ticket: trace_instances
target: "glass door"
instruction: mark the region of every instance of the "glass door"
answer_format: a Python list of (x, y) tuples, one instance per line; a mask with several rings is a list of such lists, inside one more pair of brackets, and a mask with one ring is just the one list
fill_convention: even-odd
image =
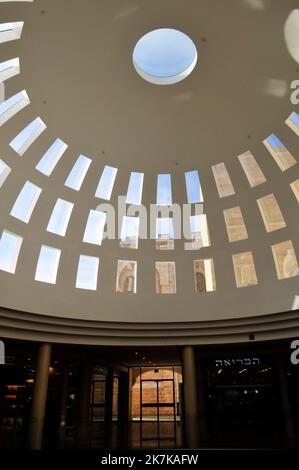
[(176, 407), (174, 381), (173, 379), (141, 379), (141, 385), (140, 408), (141, 434), (141, 446), (167, 447), (168, 441), (176, 441)]

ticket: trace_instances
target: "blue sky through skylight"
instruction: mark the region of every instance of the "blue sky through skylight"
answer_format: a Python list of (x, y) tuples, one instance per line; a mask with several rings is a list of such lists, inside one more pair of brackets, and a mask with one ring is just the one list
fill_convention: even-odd
[(43, 156), (38, 164), (37, 163), (36, 169), (47, 176), (50, 176), (52, 172), (68, 146), (64, 142), (59, 139), (57, 139), (46, 152)]
[(80, 155), (77, 160), (68, 177), (65, 183), (65, 187), (66, 186), (77, 191), (79, 191), (86, 175), (92, 161), (92, 160), (87, 157)]
[(134, 63), (144, 71), (150, 75), (157, 77), (169, 77), (179, 75), (188, 69), (197, 58), (197, 51), (195, 46), (191, 39), (185, 34), (177, 30), (164, 28), (155, 30), (148, 33), (139, 40), (134, 50), (133, 57)]
[(24, 91), (23, 91), (16, 94), (9, 98), (0, 105), (0, 115), (3, 114), (9, 109), (24, 99)]
[(43, 245), (41, 248), (36, 270), (35, 280), (38, 281), (51, 284), (55, 284), (56, 282), (58, 268), (61, 254), (61, 250), (51, 247)]
[(173, 219), (171, 218), (157, 218), (156, 221), (156, 239), (167, 236), (170, 239), (174, 239), (174, 232)]
[(172, 205), (172, 194), (171, 179), (171, 175), (169, 174), (160, 174), (158, 175), (157, 184), (157, 205)]
[(106, 200), (110, 200), (117, 173), (118, 169), (113, 167), (107, 166), (105, 166), (105, 167), (102, 174), (95, 194), (97, 198), (100, 198)]
[(76, 288), (90, 290), (96, 290), (97, 288), (98, 273), (99, 265), (99, 258), (81, 255), (79, 259), (77, 275), (76, 284)]
[(127, 194), (127, 198), (126, 200), (127, 204), (131, 204), (140, 205), (141, 203), (142, 198), (142, 194), (144, 175), (145, 174), (141, 173), (132, 172), (130, 176), (130, 180), (129, 182)]
[(42, 190), (31, 182), (27, 181), (24, 185), (10, 213), (14, 217), (24, 222), (28, 223)]
[(299, 115), (297, 113), (293, 112), (290, 118), (293, 123), (299, 128)]
[(203, 202), (203, 198), (201, 188), (200, 180), (199, 176), (198, 171), (194, 170), (196, 171), (190, 171), (185, 173), (186, 184), (188, 200), (188, 203), (192, 204), (195, 203)]
[(266, 139), (269, 144), (273, 147), (284, 147), (284, 145), (278, 137), (273, 133)]
[(10, 232), (4, 231), (1, 238), (0, 243), (0, 269), (7, 272), (14, 274), (15, 272), (17, 261), (22, 243), (23, 242), (23, 238)]
[(71, 215), (74, 205), (74, 204), (64, 200), (58, 199), (56, 203), (51, 216), (47, 227), (47, 231), (61, 236), (65, 236), (65, 235)]
[(46, 126), (42, 120), (39, 117), (34, 120), (19, 133), (9, 144), (18, 154), (22, 156), (32, 143), (46, 128)]

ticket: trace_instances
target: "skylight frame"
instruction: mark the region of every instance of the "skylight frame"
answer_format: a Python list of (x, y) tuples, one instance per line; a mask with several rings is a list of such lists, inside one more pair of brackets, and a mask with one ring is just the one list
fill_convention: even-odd
[(64, 237), (66, 234), (70, 219), (74, 208), (74, 204), (70, 202), (63, 199), (58, 198), (56, 202), (49, 220), (47, 228), (48, 232), (56, 235)]
[[(205, 293), (215, 292), (217, 288), (216, 281), (214, 262), (213, 258), (206, 258), (202, 259), (194, 260), (194, 272), (195, 288), (195, 292), (200, 294)], [(205, 284), (204, 282), (205, 290), (199, 288), (197, 274), (201, 274), (204, 276)]]
[(107, 213), (96, 210), (90, 210), (86, 225), (84, 234), (83, 238), (83, 242), (86, 243), (101, 246), (102, 244), (106, 223)]
[(298, 163), (297, 162), (293, 155), (288, 150), (283, 143), (275, 133), (274, 132), (263, 141), (264, 145), (282, 172), (284, 172), (288, 170)]
[(6, 180), (11, 172), (11, 168), (1, 159), (0, 160), (0, 187), (1, 189)]
[(21, 130), (9, 144), (9, 145), (19, 156), (23, 156), (24, 154), (29, 148), (38, 138), (46, 129), (46, 125), (39, 116), (37, 118), (30, 122), (26, 127)]
[(233, 243), (248, 239), (248, 234), (242, 212), (240, 206), (235, 206), (237, 207), (230, 208), (223, 211), (227, 232), (228, 238), (231, 244)]
[(287, 227), (284, 217), (276, 198), (274, 194), (269, 194), (257, 200), (257, 204), (259, 208), (267, 233), (270, 233)]
[(23, 237), (20, 236), (5, 229), (2, 233), (0, 241), (0, 270), (11, 274), (15, 274), (17, 266), (19, 256), (23, 241)]
[(101, 177), (96, 190), (95, 197), (101, 199), (109, 201), (111, 200), (111, 198), (118, 170), (117, 168), (106, 165), (103, 170)]
[(213, 166), (212, 165), (212, 169), (215, 181), (219, 196), (221, 198), (229, 197), (235, 195), (235, 190), (231, 179), (225, 164), (226, 163), (222, 162)]
[(251, 152), (248, 151), (238, 156), (239, 161), (241, 165), (249, 183), (252, 189), (256, 187), (267, 182), (267, 180), (263, 172), (255, 158)]
[(120, 247), (128, 249), (138, 249), (139, 239), (140, 221), (140, 217), (130, 216), (124, 216), (122, 222), (120, 237)]
[(30, 100), (26, 91), (27, 90), (23, 90), (8, 98), (0, 104), (0, 127), (6, 123), (10, 119), (16, 115), (19, 112), (30, 104)]
[[(137, 294), (137, 261), (122, 260), (118, 260), (117, 266), (116, 289), (116, 293), (121, 294)], [(121, 276), (126, 268), (128, 272), (128, 276), (124, 278), (128, 285), (128, 289), (124, 289), (121, 284)]]
[[(163, 295), (172, 295), (176, 294), (177, 290), (176, 275), (176, 263), (173, 261), (159, 261), (155, 263), (156, 285), (156, 294)], [(163, 271), (168, 270), (168, 283), (161, 285), (161, 279), (163, 276)]]
[(68, 147), (68, 145), (60, 139), (56, 139), (52, 145), (48, 149), (44, 154), (36, 166), (36, 170), (48, 177), (50, 176), (59, 162)]
[(26, 181), (17, 198), (10, 212), (11, 216), (23, 222), (28, 224), (30, 220), (36, 205), (42, 192), (42, 189), (29, 181)]
[(258, 285), (258, 281), (256, 271), (253, 255), (251, 251), (239, 253), (232, 255), (233, 264), (235, 275), (235, 279), (237, 288), (241, 288), (250, 287)]
[(35, 280), (42, 283), (55, 285), (57, 281), (57, 278), (60, 261), (61, 254), (61, 250), (47, 245), (42, 245), (40, 251), (35, 274)]
[(135, 205), (140, 205), (142, 202), (142, 198), (144, 179), (144, 173), (136, 172), (131, 172), (128, 187), (126, 199), (126, 204)]
[(188, 203), (191, 204), (203, 203), (205, 201), (204, 200), (199, 172), (196, 170), (193, 170), (185, 172), (185, 180), (187, 196)]
[(71, 189), (76, 191), (80, 191), (81, 188), (86, 176), (92, 161), (91, 159), (81, 154), (77, 159), (66, 180), (64, 184), (67, 187)]
[(77, 273), (76, 280), (76, 288), (82, 290), (97, 291), (98, 287), (99, 274), (100, 258), (92, 256), (80, 255), (78, 263)]
[(168, 173), (164, 173), (162, 174), (158, 174), (157, 179), (157, 195), (156, 200), (157, 206), (171, 206), (173, 202), (172, 193), (172, 175)]

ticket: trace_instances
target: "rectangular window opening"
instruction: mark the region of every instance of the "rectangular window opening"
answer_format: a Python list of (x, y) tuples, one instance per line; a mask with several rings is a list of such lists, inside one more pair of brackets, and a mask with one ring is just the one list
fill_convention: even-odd
[(50, 176), (54, 170), (59, 161), (68, 147), (69, 146), (59, 139), (57, 139), (51, 146), (43, 156), (37, 165), (36, 169), (45, 175)]
[(286, 223), (282, 214), (280, 208), (274, 195), (270, 194), (257, 200), (257, 203), (261, 213), (265, 226), (267, 232), (269, 233), (286, 227)]
[(222, 198), (230, 196), (235, 194), (235, 191), (232, 182), (225, 165), (223, 162), (212, 167), (212, 169), (214, 176), (219, 195), (220, 198)]
[(57, 274), (61, 253), (61, 250), (51, 247), (43, 245), (41, 248), (36, 270), (35, 279), (37, 281), (50, 284), (56, 284)]
[(79, 259), (77, 274), (76, 284), (76, 288), (84, 290), (90, 290), (95, 291), (97, 290), (98, 278), (99, 262), (99, 258), (95, 257), (81, 255)]
[(10, 215), (26, 223), (29, 222), (36, 204), (39, 198), (42, 191), (40, 188), (28, 181), (27, 181), (20, 192), (10, 213)]
[(4, 162), (0, 159), (0, 188), (1, 188), (9, 175), (11, 171), (11, 168)]
[(56, 235), (65, 236), (71, 215), (73, 210), (74, 204), (64, 200), (58, 199), (55, 205), (47, 227), (47, 231)]
[(140, 217), (131, 217), (125, 216), (122, 221), (120, 247), (130, 249), (137, 249), (138, 247), (139, 235), (139, 231)]
[(11, 22), (9, 23), (1, 23), (0, 26), (0, 44), (3, 43), (11, 41), (20, 39), (22, 32), (24, 22)]
[(281, 280), (299, 276), (299, 270), (297, 258), (292, 241), (287, 241), (273, 245), (271, 246), (276, 269), (278, 279)]
[(144, 178), (144, 174), (140, 173), (132, 172), (130, 176), (130, 177), (127, 194), (126, 203), (129, 204), (136, 205), (140, 205), (142, 200), (142, 195)]
[(291, 130), (293, 130), (298, 137), (299, 135), (299, 115), (295, 112), (293, 112), (286, 121), (286, 123)]
[(242, 213), (240, 207), (235, 207), (230, 209), (224, 210), (224, 215), (228, 236), (230, 242), (236, 242), (242, 240), (248, 239), (248, 235)]
[(172, 205), (172, 190), (171, 175), (169, 174), (159, 174), (157, 180), (157, 205), (160, 206), (168, 205)]
[(83, 242), (92, 244), (100, 246), (102, 243), (104, 231), (106, 223), (106, 213), (94, 210), (91, 210), (88, 218), (83, 239)]
[(176, 273), (175, 262), (156, 262), (155, 266), (156, 270), (156, 294), (176, 294)]
[(194, 261), (195, 288), (196, 292), (201, 293), (208, 292), (212, 292), (216, 290), (216, 281), (214, 267), (214, 263), (213, 259), (202, 259)]
[(174, 250), (174, 233), (173, 218), (156, 218), (156, 250)]
[(13, 274), (15, 273), (18, 259), (23, 240), (23, 238), (15, 234), (8, 231), (4, 230), (1, 237), (0, 242), (0, 270)]
[(95, 196), (98, 198), (106, 200), (110, 200), (111, 198), (112, 193), (116, 177), (118, 171), (117, 168), (112, 167), (108, 166), (105, 166), (97, 188)]
[(200, 214), (198, 215), (190, 216), (191, 244), (187, 244), (188, 250), (197, 250), (202, 248), (211, 246), (209, 231), (208, 226), (207, 218), (206, 214)]
[(290, 184), (292, 191), (293, 191), (298, 203), (299, 203), (299, 179), (297, 179), (297, 180)]
[(253, 256), (251, 252), (242, 253), (233, 255), (233, 262), (235, 274), (236, 284), (238, 288), (241, 288), (256, 285), (258, 284), (256, 273)]
[(0, 105), (0, 127), (20, 111), (30, 104), (30, 101), (27, 92), (24, 90), (3, 101)]
[(137, 261), (131, 261), (119, 260), (118, 263), (117, 269), (116, 292), (119, 293), (137, 293)]
[(194, 170), (196, 171), (190, 171), (185, 173), (185, 177), (188, 203), (191, 204), (201, 203), (204, 202), (202, 191), (199, 174), (198, 171)]
[(19, 133), (9, 144), (12, 149), (15, 150), (18, 155), (22, 156), (28, 149), (44, 131), (46, 128), (45, 124), (39, 117), (34, 120)]
[(291, 153), (287, 149), (281, 141), (276, 134), (271, 134), (268, 138), (263, 141), (263, 143), (279, 167), (282, 172), (286, 171), (297, 163), (295, 159)]
[(87, 156), (80, 155), (77, 160), (70, 173), (64, 185), (74, 190), (78, 191), (80, 190), (87, 173), (92, 161), (91, 159), (86, 157)]
[(1, 83), (14, 76), (18, 75), (20, 72), (20, 65), (18, 57), (4, 62), (0, 63), (0, 81)]
[(238, 157), (244, 172), (248, 180), (250, 185), (252, 188), (262, 184), (266, 182), (266, 179), (264, 174), (261, 169), (256, 160), (250, 151), (248, 151)]

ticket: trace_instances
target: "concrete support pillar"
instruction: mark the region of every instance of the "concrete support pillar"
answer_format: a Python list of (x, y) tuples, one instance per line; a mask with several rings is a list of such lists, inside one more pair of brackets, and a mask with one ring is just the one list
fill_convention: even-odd
[(283, 355), (276, 356), (276, 365), (278, 381), (284, 422), (285, 434), (288, 446), (292, 447), (296, 447), (296, 437), (295, 428), (290, 400), (288, 383), (287, 378), (287, 373)]
[(111, 447), (112, 437), (112, 423), (113, 401), (113, 370), (108, 370), (108, 372), (106, 376), (105, 391), (105, 446), (107, 447)]
[(43, 432), (47, 397), (50, 361), (51, 357), (51, 345), (47, 343), (44, 343), (40, 345), (38, 353), (36, 370), (34, 382), (32, 402), (29, 431), (29, 446), (30, 450), (39, 450), (42, 448)]
[(63, 443), (65, 436), (66, 425), (67, 413), (68, 393), (69, 377), (69, 366), (65, 364), (62, 368), (61, 373), (60, 396), (60, 401), (59, 424), (59, 440), (61, 444)]
[(79, 397), (79, 403), (78, 426), (78, 440), (85, 440), (88, 438), (89, 424), (90, 404), (91, 384), (91, 367), (90, 363), (84, 361), (81, 365), (80, 372)]
[(207, 425), (206, 404), (207, 406), (206, 399), (206, 380), (202, 363), (203, 362), (199, 360), (197, 364), (197, 374), (198, 396), (198, 414), (199, 436), (199, 440), (201, 447), (207, 445), (208, 437)]
[(183, 384), (184, 396), (184, 424), (186, 444), (187, 448), (198, 448), (199, 444), (199, 423), (198, 402), (197, 379), (195, 355), (194, 348), (191, 346), (185, 346), (182, 351)]
[(119, 376), (118, 399), (118, 445), (120, 448), (124, 448), (128, 447), (129, 409), (129, 372), (121, 372)]

